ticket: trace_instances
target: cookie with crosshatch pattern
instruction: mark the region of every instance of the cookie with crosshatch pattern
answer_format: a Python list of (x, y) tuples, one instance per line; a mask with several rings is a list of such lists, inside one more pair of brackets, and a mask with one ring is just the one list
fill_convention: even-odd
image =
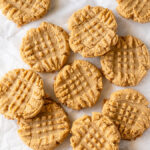
[(94, 7), (90, 6), (87, 6), (80, 10), (79, 10), (72, 15), (69, 20), (69, 30), (71, 31), (69, 41), (71, 49), (76, 53), (80, 53), (82, 56), (87, 57), (91, 57), (100, 56), (104, 54), (109, 51), (110, 51), (110, 47), (115, 45), (118, 41), (118, 37), (116, 33), (117, 28), (117, 24), (115, 18), (113, 14), (109, 9), (98, 6)]
[(22, 26), (23, 25), (39, 19), (44, 16), (47, 12), (50, 6), (50, 2), (51, 0), (19, 0), (0, 0), (0, 9), (1, 9), (3, 14), (10, 20), (11, 20), (17, 24), (18, 26)]
[(80, 60), (76, 60), (70, 65), (66, 65), (58, 74), (55, 80), (54, 85), (54, 91), (56, 96), (61, 103), (64, 104), (73, 109), (78, 110), (83, 109), (81, 108), (91, 107), (97, 102), (100, 96), (103, 85), (102, 84), (102, 76), (98, 68), (97, 68), (92, 64), (86, 61)]
[(102, 71), (105, 77), (114, 84), (115, 84), (119, 86), (136, 86), (143, 78), (146, 74), (150, 67), (150, 55), (148, 50), (144, 43), (135, 37), (128, 35), (130, 36), (120, 37), (119, 36), (119, 40), (116, 46), (112, 47), (110, 52), (109, 52), (103, 56), (101, 56), (101, 61)]
[(80, 150), (84, 149), (97, 150), (102, 150), (100, 149), (107, 150), (119, 150), (120, 135), (119, 132), (113, 122), (106, 116), (99, 113), (94, 112), (91, 117), (86, 115), (74, 121), (72, 126), (71, 131), (72, 135), (70, 141), (71, 141), (71, 145), (73, 148), (73, 150)]
[(35, 150), (51, 150), (55, 148), (57, 146), (64, 141), (64, 139), (68, 136), (70, 129), (69, 120), (67, 115), (61, 107), (55, 102), (47, 98), (48, 99), (44, 99), (45, 103), (40, 113), (35, 117), (31, 119), (25, 119), (27, 120), (21, 119), (18, 122), (20, 128), (18, 131), (18, 133), (21, 138), (24, 142), (26, 144), (30, 147)]
[(10, 71), (4, 75), (4, 76), (0, 81), (0, 113), (6, 116), (7, 118), (12, 119), (17, 119), (21, 117), (24, 118), (31, 118), (38, 114), (40, 111), (43, 105), (44, 101), (43, 102), (44, 91), (43, 86), (43, 82), (40, 76), (35, 72), (30, 70), (20, 69), (15, 69), (11, 71)]
[(68, 34), (60, 27), (50, 23), (44, 22), (37, 28), (34, 28), (29, 30), (26, 35), (23, 39), (22, 44), (20, 49), (20, 53), (24, 62), (26, 62), (33, 70), (41, 72), (53, 72), (61, 69), (62, 67), (66, 62), (70, 53), (70, 50), (68, 40)]
[(144, 1), (138, 0), (117, 0), (118, 4), (119, 4), (117, 8), (118, 13), (122, 16), (128, 19), (131, 19), (138, 22), (143, 23), (150, 22), (150, 1), (148, 0), (142, 0)]
[(150, 109), (148, 106), (149, 103), (143, 95), (137, 91), (132, 89), (123, 89), (125, 90), (120, 90), (113, 93), (110, 97), (110, 99), (106, 101), (103, 107), (102, 112), (103, 114), (108, 116), (111, 120), (112, 119), (120, 132), (122, 139), (131, 140), (136, 138), (142, 135), (145, 130), (150, 127)]

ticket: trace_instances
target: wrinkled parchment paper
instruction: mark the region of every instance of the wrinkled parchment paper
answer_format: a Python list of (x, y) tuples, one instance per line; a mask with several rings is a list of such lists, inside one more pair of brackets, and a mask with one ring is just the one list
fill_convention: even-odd
[[(116, 0), (52, 0), (52, 4), (51, 9), (46, 16), (38, 21), (29, 24), (19, 28), (12, 22), (6, 19), (0, 11), (0, 78), (8, 71), (15, 68), (24, 68), (28, 69), (29, 67), (22, 61), (19, 53), (19, 49), (21, 42), (22, 38), (26, 33), (27, 30), (34, 27), (38, 27), (41, 22), (45, 21), (53, 23), (61, 26), (68, 31), (67, 28), (67, 22), (69, 17), (72, 13), (81, 8), (87, 5), (91, 5), (94, 6), (99, 5), (110, 9), (115, 13), (118, 24), (118, 35), (126, 35), (130, 34), (135, 36), (143, 40), (150, 50), (150, 23), (144, 24), (137, 23), (130, 20), (127, 20), (118, 15), (115, 9), (117, 5)], [(1, 114), (0, 117), (0, 150), (31, 150), (22, 142), (17, 134), (18, 127), (16, 121), (9, 120), (5, 119)], [(104, 79), (104, 88), (99, 101), (97, 102), (95, 106), (91, 108), (78, 111), (74, 111), (65, 107), (63, 108), (68, 112), (71, 122), (77, 118), (87, 114), (91, 115), (92, 111), (100, 112), (102, 107), (102, 100), (109, 97), (112, 92), (123, 88), (112, 85), (108, 80)], [(121, 141), (120, 150), (150, 150), (150, 129), (145, 132), (143, 136), (134, 141)], [(40, 74), (43, 78), (46, 92), (56, 101), (53, 90), (53, 80), (57, 73), (52, 74), (50, 73)], [(150, 102), (150, 70), (147, 75), (138, 86), (134, 87), (133, 88), (138, 90), (145, 95)], [(100, 68), (99, 58), (90, 58), (86, 59), (77, 54), (72, 54), (70, 58), (69, 63), (76, 59), (82, 59), (87, 60), (93, 63)], [(69, 140), (70, 136), (55, 150), (71, 150)]]

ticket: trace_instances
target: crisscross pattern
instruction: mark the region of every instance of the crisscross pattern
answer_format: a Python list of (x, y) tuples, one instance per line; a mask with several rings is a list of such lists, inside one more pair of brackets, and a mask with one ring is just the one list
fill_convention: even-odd
[(30, 147), (34, 149), (43, 150), (49, 149), (53, 149), (64, 140), (69, 133), (70, 128), (69, 125), (69, 121), (67, 116), (63, 109), (57, 104), (54, 101), (45, 99), (45, 103), (40, 113), (35, 117), (34, 118), (25, 120), (21, 119), (18, 122), (20, 128), (18, 131), (19, 134), (22, 140)]
[(117, 0), (118, 4), (119, 4), (117, 8), (118, 13), (122, 16), (129, 19), (133, 19), (135, 21), (142, 23), (150, 22), (150, 1), (148, 0), (133, 0), (135, 1), (131, 0)]
[(93, 65), (88, 62), (80, 60), (75, 60), (72, 65), (68, 65), (63, 68), (58, 74), (54, 83), (54, 88), (55, 94), (59, 101), (64, 104), (73, 109), (80, 109), (93, 106), (97, 101), (99, 98), (102, 88), (102, 77), (100, 71)]
[(89, 150), (102, 150), (100, 149), (108, 150), (115, 149), (113, 150), (118, 150), (118, 144), (120, 141), (120, 135), (117, 129), (113, 123), (109, 118), (99, 113), (93, 113), (92, 117), (88, 116), (84, 116), (81, 118), (80, 118), (73, 122), (73, 125), (71, 130), (72, 136), (70, 140), (73, 148), (73, 150), (80, 150), (84, 149)]
[(70, 50), (68, 42), (68, 35), (62, 28), (52, 24), (44, 22), (44, 23), (41, 24), (39, 28), (29, 30), (24, 38), (22, 42), (22, 45), (20, 51), (22, 57), (25, 62), (30, 65), (30, 67), (36, 71), (43, 72), (51, 72), (59, 70), (66, 62), (70, 53)]
[(46, 14), (50, 6), (50, 0), (18, 0), (0, 0), (0, 9), (2, 9), (2, 13), (9, 19), (13, 21), (19, 26), (21, 26), (30, 22), (36, 20), (40, 18)]
[(112, 51), (108, 52), (108, 53), (101, 57), (101, 62), (102, 70), (106, 78), (112, 82), (113, 83), (120, 86), (134, 86), (138, 84), (146, 74), (150, 67), (150, 57), (149, 52), (147, 48), (144, 43), (143, 43), (138, 39), (132, 36), (128, 36), (124, 37), (120, 37), (118, 42), (116, 46), (112, 48)]
[(95, 7), (87, 6), (81, 10), (78, 11), (72, 15), (69, 21), (69, 27), (71, 31), (71, 35), (69, 40), (71, 48), (74, 52), (78, 52), (85, 57), (89, 57), (98, 56), (102, 55), (109, 51), (111, 46), (113, 46), (117, 43), (118, 37), (116, 34), (117, 22), (116, 24), (115, 18), (110, 10), (102, 8), (103, 7)]
[(109, 116), (114, 122), (118, 128), (120, 132), (122, 139), (132, 140), (139, 136), (141, 136), (146, 129), (149, 128), (150, 124), (150, 108), (148, 108), (148, 102), (143, 95), (142, 95), (138, 92), (134, 90), (128, 89), (124, 90), (121, 90), (116, 92), (111, 95), (110, 100), (106, 101), (102, 110), (103, 114)]
[(28, 118), (34, 117), (41, 109), (43, 104), (43, 99), (42, 97), (44, 96), (43, 83), (39, 75), (34, 72), (30, 70), (18, 69), (8, 72), (5, 76), (4, 76), (0, 82), (0, 112), (9, 118), (14, 119), (19, 117)]

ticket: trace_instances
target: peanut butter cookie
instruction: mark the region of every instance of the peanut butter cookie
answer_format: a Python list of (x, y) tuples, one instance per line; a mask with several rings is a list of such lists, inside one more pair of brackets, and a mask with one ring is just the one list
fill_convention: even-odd
[(150, 1), (148, 0), (117, 0), (118, 4), (119, 4), (117, 8), (118, 13), (122, 16), (128, 19), (131, 19), (138, 22), (143, 23), (150, 22)]
[(117, 43), (118, 39), (118, 37), (116, 33), (117, 25), (115, 18), (112, 12), (112, 11), (99, 6), (95, 7), (87, 6), (80, 10), (79, 10), (72, 15), (69, 20), (69, 28), (71, 32), (69, 41), (71, 49), (76, 53), (80, 53), (82, 56), (87, 57), (91, 57), (100, 56), (104, 54), (109, 51), (111, 46), (113, 46)]
[(23, 59), (33, 70), (41, 72), (53, 72), (61, 69), (61, 68), (66, 62), (70, 53), (70, 50), (68, 40), (68, 35), (62, 28), (55, 25), (48, 23), (44, 22), (37, 28), (35, 28), (28, 31), (26, 36), (23, 39), (20, 51), (21, 55)]
[(83, 149), (94, 150), (119, 150), (120, 135), (119, 132), (113, 122), (106, 116), (99, 113), (93, 113), (92, 117), (86, 115), (80, 118), (73, 122), (73, 125), (71, 130), (72, 136), (70, 140), (71, 141), (71, 145), (73, 148), (73, 150), (79, 150)]
[(68, 135), (70, 130), (69, 121), (67, 116), (63, 109), (57, 104), (54, 101), (50, 100), (44, 99), (45, 103), (40, 113), (35, 117), (31, 119), (25, 119), (27, 120), (21, 119), (18, 122), (20, 128), (18, 131), (18, 133), (22, 140), (30, 147), (35, 150), (51, 150), (55, 148), (57, 146), (64, 141), (64, 140)]
[(44, 91), (43, 86), (43, 82), (39, 75), (36, 73), (30, 70), (20, 69), (14, 69), (16, 70), (9, 71), (0, 81), (0, 113), (6, 116), (7, 118), (14, 119), (22, 117), (23, 118), (31, 118), (38, 114), (40, 111), (42, 107), (44, 102), (43, 101)]
[(136, 91), (131, 89), (123, 89), (125, 90), (120, 90), (116, 92), (115, 92), (111, 95), (110, 99), (106, 101), (103, 107), (102, 113), (105, 115), (106, 115), (112, 119), (118, 128), (118, 129), (120, 132), (122, 139), (131, 140), (136, 138), (142, 135), (145, 130), (150, 127), (150, 108), (148, 108), (148, 105), (149, 103), (143, 95)]
[(54, 83), (54, 88), (55, 94), (59, 101), (64, 104), (73, 109), (79, 110), (80, 109), (88, 107), (92, 107), (98, 100), (100, 96), (102, 88), (102, 76), (100, 72), (95, 66), (90, 63), (86, 61), (80, 60), (76, 60), (70, 65), (68, 65), (63, 68), (58, 74)]
[(22, 26), (23, 25), (39, 19), (44, 16), (47, 12), (50, 6), (50, 2), (51, 0), (19, 0), (0, 0), (0, 9), (1, 9), (3, 14), (9, 19), (16, 23), (18, 26)]
[(150, 67), (150, 57), (149, 52), (145, 44), (138, 39), (132, 36), (126, 36), (124, 37), (120, 37), (118, 42), (116, 46), (112, 47), (112, 50), (103, 56), (101, 58), (101, 64), (103, 73), (107, 79), (111, 81), (113, 83), (119, 86), (136, 86), (143, 78), (146, 74)]

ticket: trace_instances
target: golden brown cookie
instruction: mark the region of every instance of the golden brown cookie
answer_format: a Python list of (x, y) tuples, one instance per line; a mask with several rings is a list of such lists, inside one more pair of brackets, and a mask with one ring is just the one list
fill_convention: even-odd
[(38, 114), (40, 111), (42, 107), (44, 102), (43, 101), (44, 92), (43, 87), (43, 82), (39, 75), (36, 73), (30, 70), (20, 69), (14, 69), (16, 70), (9, 71), (0, 81), (0, 113), (6, 116), (7, 118), (14, 119), (22, 117), (25, 118), (31, 118)]
[(49, 23), (43, 22), (38, 28), (34, 28), (29, 30), (27, 33), (27, 34), (23, 39), (20, 51), (21, 55), (23, 59), (33, 70), (41, 72), (53, 72), (61, 69), (62, 67), (66, 62), (70, 53), (70, 50), (68, 40), (68, 34), (60, 27)]
[(128, 19), (131, 19), (138, 22), (143, 23), (150, 22), (150, 1), (148, 0), (117, 0), (118, 4), (119, 4), (117, 8), (118, 13), (122, 16)]
[(99, 6), (95, 7), (87, 6), (80, 10), (79, 10), (72, 15), (69, 20), (69, 28), (71, 32), (69, 41), (71, 49), (76, 53), (80, 53), (82, 56), (87, 57), (91, 57), (100, 56), (104, 54), (109, 51), (111, 46), (113, 46), (117, 43), (118, 39), (118, 37), (116, 33), (117, 25), (115, 18), (112, 12), (112, 11)]
[(57, 104), (54, 101), (50, 100), (45, 100), (45, 103), (40, 113), (35, 117), (31, 119), (23, 120), (25, 119), (20, 119), (18, 122), (20, 128), (18, 131), (19, 135), (24, 142), (30, 147), (35, 150), (52, 150), (57, 146), (64, 141), (64, 140), (68, 135), (70, 130), (69, 121), (67, 116), (63, 109)]
[(54, 91), (56, 96), (60, 102), (64, 104), (73, 109), (78, 110), (83, 109), (81, 108), (91, 107), (97, 102), (100, 96), (103, 85), (102, 84), (102, 76), (100, 72), (95, 66), (90, 63), (86, 61), (80, 60), (76, 60), (70, 65), (68, 65), (63, 68), (58, 74), (54, 83)]
[(119, 146), (118, 145), (120, 141), (120, 135), (116, 127), (112, 121), (106, 116), (99, 113), (93, 113), (92, 117), (86, 115), (80, 118), (73, 122), (72, 128), (71, 130), (72, 136), (70, 140), (71, 141), (71, 145), (73, 148), (73, 150), (84, 150), (82, 149), (91, 150), (119, 150)]
[(51, 0), (19, 0), (0, 0), (0, 9), (1, 9), (3, 14), (10, 20), (11, 20), (17, 24), (18, 26), (22, 26), (23, 25), (39, 19), (44, 16), (47, 12), (50, 6), (50, 2)]
[(125, 90), (120, 90), (116, 92), (115, 92), (111, 95), (110, 99), (106, 101), (103, 107), (102, 113), (105, 115), (106, 115), (112, 119), (118, 128), (120, 132), (122, 139), (131, 140), (136, 138), (142, 135), (145, 130), (150, 127), (150, 108), (148, 108), (148, 105), (149, 103), (143, 95), (136, 91), (131, 89), (123, 89)]
[(101, 64), (103, 73), (108, 80), (115, 84), (119, 86), (134, 86), (138, 84), (143, 78), (146, 74), (150, 67), (150, 57), (149, 52), (145, 44), (138, 39), (132, 36), (126, 36), (124, 37), (120, 37), (118, 42), (117, 45), (112, 48), (112, 50), (103, 56), (101, 58)]

